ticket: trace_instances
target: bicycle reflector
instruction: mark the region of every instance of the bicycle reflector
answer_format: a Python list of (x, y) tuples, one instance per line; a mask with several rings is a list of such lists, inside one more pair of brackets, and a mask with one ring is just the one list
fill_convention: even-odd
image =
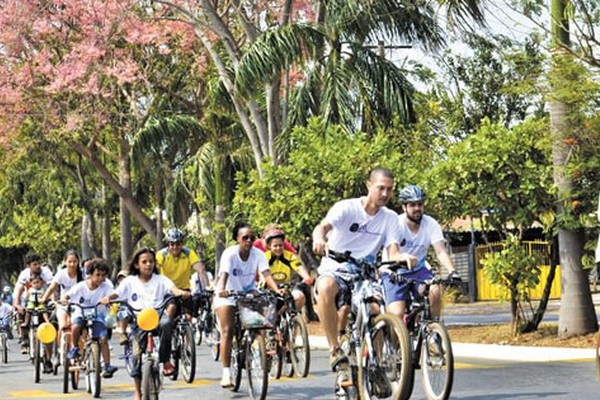
[(157, 311), (152, 308), (142, 310), (137, 317), (137, 323), (140, 328), (145, 331), (151, 331), (155, 329), (158, 325), (159, 321), (159, 315)]
[(56, 329), (52, 324), (48, 322), (44, 322), (38, 327), (37, 332), (37, 336), (40, 341), (45, 344), (51, 343), (55, 340), (56, 336)]

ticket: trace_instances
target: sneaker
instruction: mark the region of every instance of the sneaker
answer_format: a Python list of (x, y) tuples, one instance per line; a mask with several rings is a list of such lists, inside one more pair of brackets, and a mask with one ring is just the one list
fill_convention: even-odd
[(21, 354), (28, 354), (29, 350), (29, 347), (24, 345), (22, 346), (21, 347)]
[(392, 388), (391, 383), (386, 374), (384, 369), (380, 367), (376, 367), (371, 371), (369, 373), (369, 380), (371, 381), (371, 385), (373, 389), (373, 394), (378, 398), (387, 398), (392, 396)]
[(220, 383), (221, 387), (226, 388), (230, 388), (234, 386), (232, 381), (231, 376), (229, 371), (223, 371), (222, 379), (221, 379)]
[(110, 365), (108, 364), (104, 366), (104, 371), (102, 377), (107, 379), (112, 378), (114, 374), (118, 369), (116, 366)]
[(166, 362), (163, 366), (163, 375), (165, 376), (169, 376), (173, 375), (174, 371), (174, 365), (170, 362)]
[(342, 367), (347, 366), (349, 362), (347, 355), (346, 355), (340, 347), (339, 347), (330, 352), (329, 360), (330, 364), (330, 365), (333, 371), (335, 371)]
[(47, 374), (52, 373), (53, 373), (54, 370), (52, 362), (49, 360), (45, 360), (43, 364), (43, 373)]
[(7, 331), (7, 337), (9, 340), (13, 340), (14, 338), (14, 337), (13, 333), (11, 329), (10, 329), (8, 330)]
[(79, 350), (77, 346), (73, 346), (70, 350), (68, 354), (68, 358), (72, 360), (77, 358), (78, 356), (79, 358)]

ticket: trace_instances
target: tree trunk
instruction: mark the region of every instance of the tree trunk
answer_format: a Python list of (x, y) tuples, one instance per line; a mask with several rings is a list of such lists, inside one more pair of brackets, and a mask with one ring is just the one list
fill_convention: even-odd
[[(120, 196), (119, 200), (120, 222), (121, 246), (121, 266), (127, 265), (129, 258), (132, 253), (132, 247), (131, 216), (124, 199)], [(131, 193), (131, 185), (130, 166), (129, 153), (124, 141), (122, 139), (121, 144), (119, 164), (119, 183), (127, 193)]]
[(215, 223), (217, 227), (215, 237), (216, 242), (215, 245), (215, 278), (218, 277), (220, 270), (220, 259), (223, 252), (225, 248), (226, 240), (226, 235), (224, 227), (225, 217), (224, 206), (218, 203), (215, 208)]
[(93, 243), (90, 240), (91, 237), (93, 239), (92, 225), (92, 221), (90, 213), (86, 211), (83, 217), (81, 226), (82, 230), (81, 235), (81, 256), (83, 260), (94, 257)]
[[(102, 219), (101, 223), (102, 225), (101, 229), (102, 239), (102, 257), (110, 263), (112, 258), (111, 255), (111, 246), (110, 239), (111, 241), (110, 228), (110, 211), (108, 201), (108, 189), (106, 184), (102, 184)], [(113, 276), (115, 276), (115, 271), (113, 271)]]

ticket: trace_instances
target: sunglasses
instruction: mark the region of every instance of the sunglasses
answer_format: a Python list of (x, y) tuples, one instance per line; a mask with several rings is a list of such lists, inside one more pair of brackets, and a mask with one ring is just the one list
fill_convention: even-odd
[(182, 245), (182, 242), (171, 242), (170, 241), (169, 246), (172, 246), (173, 247)]
[(245, 235), (240, 238), (244, 241), (250, 240), (253, 241), (255, 240), (255, 236), (251, 235)]

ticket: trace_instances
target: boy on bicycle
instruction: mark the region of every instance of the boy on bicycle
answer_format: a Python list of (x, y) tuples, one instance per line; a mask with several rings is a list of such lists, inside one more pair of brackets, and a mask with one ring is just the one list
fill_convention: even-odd
[[(65, 297), (67, 301), (80, 305), (82, 307), (92, 307), (101, 302), (99, 301), (113, 292), (114, 288), (113, 284), (105, 278), (109, 272), (110, 268), (106, 260), (97, 258), (91, 260), (87, 266), (87, 279), (78, 283), (67, 292)], [(118, 369), (118, 368), (110, 364), (110, 352), (107, 340), (108, 331), (105, 322), (105, 317), (107, 313), (107, 307), (104, 305), (98, 305), (96, 309), (96, 318), (92, 326), (92, 332), (87, 332), (99, 340), (102, 356), (104, 360), (104, 367), (103, 378), (111, 378)], [(82, 311), (79, 307), (74, 307), (71, 311), (73, 346), (70, 350), (68, 355), (70, 359), (74, 359), (78, 357), (80, 353), (78, 346), (82, 328), (84, 321)]]

